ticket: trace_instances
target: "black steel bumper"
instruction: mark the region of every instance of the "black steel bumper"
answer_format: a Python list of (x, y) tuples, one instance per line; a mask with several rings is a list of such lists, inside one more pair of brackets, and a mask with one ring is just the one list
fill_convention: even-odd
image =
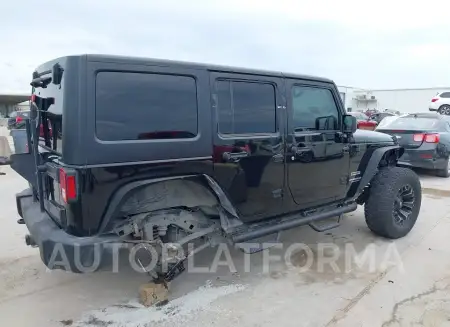
[(101, 268), (107, 254), (111, 255), (113, 249), (117, 249), (117, 245), (120, 244), (120, 237), (114, 235), (83, 237), (78, 237), (68, 234), (55, 223), (46, 212), (40, 212), (39, 202), (34, 202), (31, 190), (27, 189), (20, 193), (16, 194), (16, 200), (18, 213), (23, 219), (30, 233), (31, 240), (35, 245), (39, 247), (41, 258), (45, 265), (50, 269), (60, 269), (75, 272), (90, 272), (95, 271)]

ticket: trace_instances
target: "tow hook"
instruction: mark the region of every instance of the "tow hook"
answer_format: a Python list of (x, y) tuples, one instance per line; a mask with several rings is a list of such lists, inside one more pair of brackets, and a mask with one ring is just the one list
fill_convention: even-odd
[(36, 247), (37, 245), (31, 235), (27, 234), (26, 236), (25, 234), (25, 241), (26, 245), (33, 247)]

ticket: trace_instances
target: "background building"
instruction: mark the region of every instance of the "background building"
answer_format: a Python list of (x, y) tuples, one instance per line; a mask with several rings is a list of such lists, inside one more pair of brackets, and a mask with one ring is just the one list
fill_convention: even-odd
[(342, 86), (338, 86), (339, 90), (347, 111), (350, 107), (352, 111), (365, 111), (368, 109), (376, 109), (380, 111), (387, 109), (397, 110), (403, 113), (420, 112), (427, 112), (432, 98), (439, 92), (450, 91), (450, 87), (423, 88), (413, 89), (382, 89), (374, 90)]
[(13, 111), (18, 110), (26, 110), (28, 102), (24, 102), (28, 100), (29, 100), (30, 95), (20, 95), (14, 94), (16, 95), (8, 94), (0, 94), (0, 117), (4, 117)]

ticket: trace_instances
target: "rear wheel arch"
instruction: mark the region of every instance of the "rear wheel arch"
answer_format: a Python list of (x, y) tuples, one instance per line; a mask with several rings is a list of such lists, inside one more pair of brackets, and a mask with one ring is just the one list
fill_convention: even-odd
[(108, 206), (100, 224), (99, 233), (104, 232), (109, 229), (111, 222), (120, 217), (126, 216), (127, 213), (133, 214), (133, 208), (140, 210), (143, 212), (183, 206), (188, 207), (202, 206), (221, 207), (232, 216), (238, 218), (237, 211), (222, 188), (212, 177), (203, 174), (201, 175), (190, 175), (134, 181), (121, 186), (112, 196)]

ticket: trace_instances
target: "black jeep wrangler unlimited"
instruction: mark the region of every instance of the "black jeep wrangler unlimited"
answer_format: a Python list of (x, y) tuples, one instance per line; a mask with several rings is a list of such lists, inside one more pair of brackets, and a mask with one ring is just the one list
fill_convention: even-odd
[[(50, 267), (78, 271), (74, 258), (78, 255), (83, 264), (91, 263), (94, 246), (106, 251), (106, 244), (113, 242), (136, 242), (180, 244), (201, 240), (203, 245), (211, 245), (218, 235), (238, 244), (267, 237), (297, 226), (309, 225), (319, 232), (337, 226), (342, 215), (364, 204), (367, 225), (375, 234), (392, 239), (403, 237), (413, 228), (419, 213), (421, 202), (421, 184), (414, 171), (395, 166), (404, 151), (390, 135), (357, 129), (355, 118), (346, 114), (336, 86), (331, 80), (308, 76), (169, 61), (97, 55), (80, 55), (60, 58), (41, 65), (33, 74), (30, 118), (27, 122), (29, 153), (13, 155), (12, 167), (30, 183), (30, 188), (17, 195), (18, 212), (30, 233), (26, 239), (27, 243), (39, 247), (43, 262)], [(70, 268), (51, 265), (51, 258), (56, 244), (64, 249), (70, 264)], [(337, 222), (324, 224), (323, 219), (334, 218)]]

